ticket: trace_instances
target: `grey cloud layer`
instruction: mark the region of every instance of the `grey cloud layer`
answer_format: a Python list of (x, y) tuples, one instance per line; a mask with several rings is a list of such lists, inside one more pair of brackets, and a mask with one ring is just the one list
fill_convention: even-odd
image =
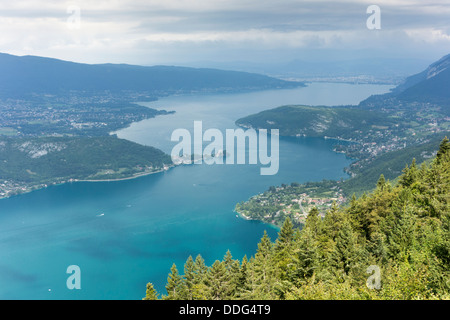
[[(384, 0), (380, 1), (333, 1), (263, 0), (178, 0), (140, 1), (42, 1), (36, 0), (8, 1), (0, 0), (0, 51), (20, 53), (63, 52), (89, 52), (93, 55), (114, 51), (122, 56), (135, 50), (148, 50), (158, 56), (171, 48), (183, 50), (183, 55), (198, 55), (206, 49), (211, 53), (236, 49), (254, 51), (256, 45), (262, 49), (317, 48), (340, 49), (344, 47), (356, 49), (366, 48), (369, 41), (373, 46), (389, 48), (392, 44), (407, 45), (408, 49), (416, 42), (424, 41), (441, 46), (450, 45), (450, 2), (441, 0), (432, 2)], [(374, 3), (381, 7), (382, 17), (382, 29), (379, 35), (369, 34), (365, 24), (367, 18), (366, 7)], [(67, 8), (70, 4), (81, 8), (81, 28), (77, 31), (68, 31), (65, 25), (68, 17)]]

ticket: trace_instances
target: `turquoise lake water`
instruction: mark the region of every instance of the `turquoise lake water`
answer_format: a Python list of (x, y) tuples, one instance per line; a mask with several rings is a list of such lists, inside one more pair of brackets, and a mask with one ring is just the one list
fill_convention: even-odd
[[(278, 174), (271, 176), (260, 176), (260, 165), (201, 165), (179, 166), (168, 171), (131, 180), (98, 183), (80, 182), (55, 186), (0, 201), (0, 299), (141, 299), (145, 294), (145, 284), (151, 281), (162, 294), (169, 270), (174, 262), (181, 272), (187, 256), (201, 254), (209, 265), (222, 258), (229, 249), (235, 259), (253, 255), (265, 229), (272, 239), (276, 238), (277, 230), (262, 223), (240, 219), (233, 210), (236, 203), (268, 189), (273, 184), (347, 178), (342, 169), (352, 161), (332, 151), (333, 140), (306, 138), (281, 138), (280, 143), (280, 165)], [(392, 86), (313, 83), (306, 88), (227, 95), (187, 96), (170, 97), (144, 104), (151, 107), (177, 111), (172, 115), (161, 116), (137, 123), (117, 133), (119, 137), (160, 148), (169, 153), (175, 143), (170, 141), (171, 132), (177, 128), (192, 129), (194, 120), (202, 120), (204, 128), (233, 129), (235, 120), (245, 115), (286, 104), (332, 105), (355, 104), (372, 94), (387, 92)], [(81, 272), (81, 290), (69, 290), (66, 285), (67, 276), (66, 270), (69, 265), (79, 265)]]

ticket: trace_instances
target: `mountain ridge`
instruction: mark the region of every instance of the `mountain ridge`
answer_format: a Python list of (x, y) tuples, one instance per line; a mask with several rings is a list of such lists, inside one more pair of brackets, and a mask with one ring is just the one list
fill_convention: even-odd
[(401, 100), (410, 101), (414, 100), (419, 101), (446, 102), (450, 102), (450, 54), (447, 54), (437, 61), (429, 65), (426, 69), (421, 72), (408, 77), (390, 93), (384, 96), (393, 96)]
[(207, 68), (195, 68), (175, 66), (144, 66), (125, 64), (87, 64), (37, 56), (17, 56), (0, 52), (0, 94), (8, 96), (21, 96), (25, 94), (55, 94), (72, 91), (88, 92), (111, 91), (127, 91), (146, 92), (155, 96), (160, 96), (175, 93), (183, 93), (199, 91), (204, 92), (257, 90), (279, 88), (289, 88), (302, 86), (302, 83), (282, 80), (263, 75), (245, 72), (223, 70)]

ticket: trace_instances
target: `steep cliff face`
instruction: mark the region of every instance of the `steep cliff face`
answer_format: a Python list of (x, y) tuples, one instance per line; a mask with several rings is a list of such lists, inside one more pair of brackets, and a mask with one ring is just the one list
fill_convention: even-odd
[(450, 101), (450, 54), (445, 56), (436, 62), (430, 65), (427, 69), (422, 72), (407, 78), (403, 83), (393, 90), (393, 94), (403, 100), (409, 100), (424, 101), (428, 100), (432, 102)]

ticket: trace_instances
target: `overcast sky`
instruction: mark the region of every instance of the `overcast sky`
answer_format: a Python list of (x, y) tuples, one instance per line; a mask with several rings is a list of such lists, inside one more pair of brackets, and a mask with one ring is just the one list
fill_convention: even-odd
[[(296, 59), (318, 59), (384, 57), (399, 57), (424, 58), (434, 60), (450, 52), (450, 0), (382, 0), (378, 1), (352, 0), (343, 1), (319, 0), (194, 0), (98, 1), (0, 0), (0, 52), (22, 55), (37, 55), (89, 63), (102, 63), (106, 62), (150, 65), (157, 64), (186, 64), (197, 61), (233, 61), (278, 62)], [(378, 5), (381, 11), (381, 30), (369, 30), (365, 24), (370, 15), (365, 10), (372, 4)]]

